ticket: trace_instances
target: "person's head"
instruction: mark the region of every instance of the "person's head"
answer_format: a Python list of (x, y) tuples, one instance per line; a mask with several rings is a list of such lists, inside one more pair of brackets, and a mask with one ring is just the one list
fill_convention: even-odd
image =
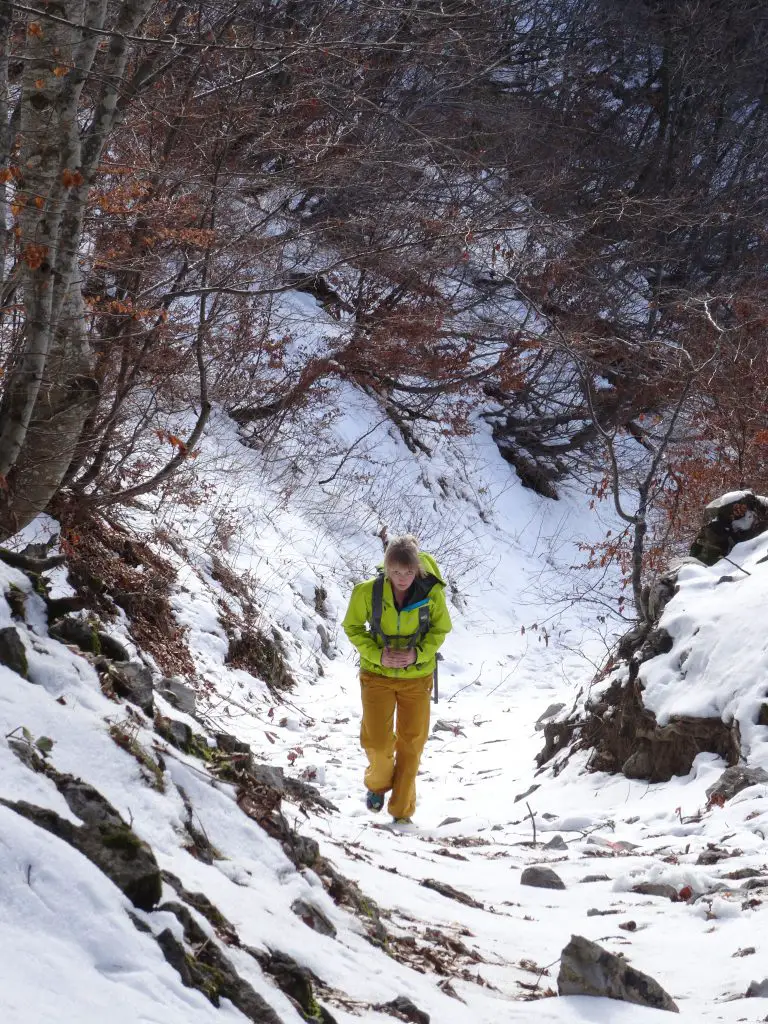
[(392, 585), (401, 590), (406, 589), (413, 583), (415, 578), (424, 576), (424, 571), (419, 555), (419, 547), (418, 540), (412, 535), (403, 535), (391, 539), (388, 543), (384, 557), (384, 570)]

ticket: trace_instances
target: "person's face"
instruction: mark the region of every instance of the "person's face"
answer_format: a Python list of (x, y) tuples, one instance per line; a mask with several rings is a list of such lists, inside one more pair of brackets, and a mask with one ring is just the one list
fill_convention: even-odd
[(408, 589), (414, 581), (416, 574), (415, 570), (404, 566), (396, 565), (389, 569), (389, 574), (390, 581), (395, 589), (399, 591), (404, 591)]

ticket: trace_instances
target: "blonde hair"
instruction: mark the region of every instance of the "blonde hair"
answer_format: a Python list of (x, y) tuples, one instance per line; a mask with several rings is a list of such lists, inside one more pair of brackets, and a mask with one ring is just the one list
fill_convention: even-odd
[(395, 566), (411, 569), (420, 577), (425, 576), (425, 571), (419, 556), (419, 543), (417, 538), (410, 534), (393, 537), (388, 543), (384, 557), (384, 565), (385, 573), (389, 574), (390, 570)]

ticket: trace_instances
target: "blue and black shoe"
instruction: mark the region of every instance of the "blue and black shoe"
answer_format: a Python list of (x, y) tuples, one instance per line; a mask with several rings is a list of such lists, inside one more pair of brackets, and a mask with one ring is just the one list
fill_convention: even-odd
[(385, 798), (384, 794), (368, 790), (366, 797), (366, 807), (372, 812), (377, 813), (381, 811), (383, 807)]

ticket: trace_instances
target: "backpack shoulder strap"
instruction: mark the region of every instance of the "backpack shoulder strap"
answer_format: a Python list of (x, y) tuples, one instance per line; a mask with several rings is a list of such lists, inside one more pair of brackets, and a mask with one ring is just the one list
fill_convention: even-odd
[(373, 637), (383, 637), (381, 626), (383, 606), (384, 574), (380, 572), (374, 580), (372, 591), (372, 605), (371, 618), (369, 624), (369, 631)]

